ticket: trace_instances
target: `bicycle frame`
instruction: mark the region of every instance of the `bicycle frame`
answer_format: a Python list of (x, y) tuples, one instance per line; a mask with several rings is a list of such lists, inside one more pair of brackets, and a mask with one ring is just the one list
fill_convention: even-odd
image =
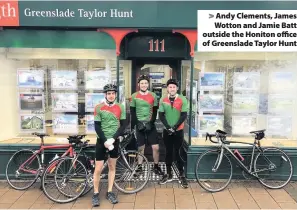
[[(72, 157), (74, 156), (74, 149), (71, 144), (55, 145), (45, 146), (41, 143), (40, 149), (33, 152), (35, 153), (30, 157), (20, 166), (19, 170), (30, 173), (35, 174), (39, 173), (39, 171), (27, 169), (26, 170), (24, 166), (28, 163), (31, 164), (34, 159), (40, 154), (41, 154), (41, 161), (42, 167), (44, 164), (44, 150), (53, 149), (61, 149), (68, 148), (67, 151), (65, 151), (61, 157), (67, 156), (69, 153), (71, 158)], [(39, 167), (41, 167), (40, 165)]]
[[(215, 167), (213, 169), (214, 173), (218, 169), (221, 163), (225, 150), (229, 153), (241, 168), (243, 170), (252, 176), (258, 179), (260, 178), (254, 173), (260, 172), (258, 171), (252, 171), (253, 167), (255, 153), (255, 149), (262, 154), (263, 154), (263, 150), (260, 144), (260, 143), (255, 140), (254, 143), (241, 142), (235, 141), (229, 142), (231, 141), (225, 141), (225, 143), (224, 143), (220, 141), (220, 153), (215, 163)], [(232, 151), (227, 145), (232, 143), (239, 143), (253, 146), (251, 159), (250, 163), (249, 168), (246, 166), (239, 160), (238, 159)], [(264, 154), (265, 160), (266, 158), (269, 162), (270, 160), (265, 156)]]

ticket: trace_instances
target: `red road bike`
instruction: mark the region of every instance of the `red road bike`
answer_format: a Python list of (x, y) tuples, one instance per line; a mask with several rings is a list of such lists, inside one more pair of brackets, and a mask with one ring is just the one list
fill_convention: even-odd
[[(66, 150), (60, 157), (75, 157), (76, 153), (75, 152), (75, 145), (80, 142), (81, 139), (85, 137), (85, 135), (78, 135), (70, 136), (67, 138), (69, 142), (68, 144), (51, 145), (45, 146), (44, 143), (44, 137), (50, 135), (37, 133), (31, 134), (40, 137), (41, 143), (39, 149), (34, 151), (30, 149), (22, 149), (14, 153), (8, 162), (6, 168), (6, 178), (8, 182), (11, 187), (17, 190), (25, 190), (29, 188), (39, 179), (43, 176), (44, 170), (47, 166), (45, 163), (45, 158), (44, 151), (54, 149), (64, 149)], [(57, 164), (53, 164), (49, 170), (54, 170)], [(49, 164), (59, 157), (56, 155), (49, 163)]]

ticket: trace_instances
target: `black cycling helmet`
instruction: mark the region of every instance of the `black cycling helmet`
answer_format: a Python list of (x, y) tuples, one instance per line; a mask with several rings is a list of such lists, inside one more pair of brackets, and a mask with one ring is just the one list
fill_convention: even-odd
[(145, 75), (140, 75), (137, 80), (138, 82), (138, 83), (143, 80), (148, 80), (146, 81), (150, 82), (150, 80), (149, 76)]
[(104, 86), (103, 91), (105, 93), (109, 91), (113, 91), (117, 92), (117, 86), (112, 84), (108, 84)]
[(169, 79), (167, 82), (166, 86), (171, 85), (169, 84), (174, 84), (178, 87), (179, 87), (179, 83), (177, 79)]

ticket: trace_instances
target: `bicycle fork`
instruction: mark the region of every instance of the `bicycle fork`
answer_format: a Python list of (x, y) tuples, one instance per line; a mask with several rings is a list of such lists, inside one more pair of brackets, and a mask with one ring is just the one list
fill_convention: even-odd
[(218, 169), (221, 163), (224, 153), (224, 149), (225, 148), (221, 147), (221, 150), (218, 156), (217, 157), (216, 161), (212, 169), (212, 172), (217, 172)]

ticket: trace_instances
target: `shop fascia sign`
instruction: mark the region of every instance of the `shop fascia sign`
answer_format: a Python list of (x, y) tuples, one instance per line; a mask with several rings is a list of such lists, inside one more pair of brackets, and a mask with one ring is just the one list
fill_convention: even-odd
[(16, 1), (2, 1), (0, 0), (0, 26), (19, 26), (19, 17), (18, 2)]
[(4, 0), (0, 0), (0, 26), (20, 26), (20, 13), (22, 17), (43, 18), (79, 18), (86, 19), (90, 20), (100, 18), (126, 18), (130, 19), (135, 17), (132, 9), (124, 9), (126, 10), (114, 8), (104, 10), (96, 9), (88, 10), (80, 8), (74, 9), (67, 9), (63, 10), (58, 8), (49, 10), (39, 10), (33, 9), (29, 7), (22, 8), (22, 11), (19, 11), (19, 2), (15, 0), (11, 1)]
[(24, 11), (24, 15), (27, 17), (34, 17), (53, 18), (57, 17), (66, 18), (74, 18), (76, 17), (89, 19), (100, 18), (133, 18), (133, 10), (123, 10), (115, 9), (103, 10), (95, 9), (91, 10), (79, 9), (73, 10), (69, 9), (63, 10), (59, 9), (49, 10), (33, 10), (29, 8), (25, 8)]

